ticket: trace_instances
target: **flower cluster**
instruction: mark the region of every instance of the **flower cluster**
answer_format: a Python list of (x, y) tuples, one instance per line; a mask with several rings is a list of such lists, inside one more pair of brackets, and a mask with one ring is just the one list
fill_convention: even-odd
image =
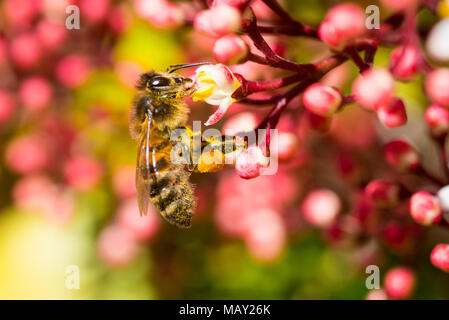
[[(241, 274), (255, 264), (239, 255), (240, 244), (258, 265), (271, 263), (281, 271), (274, 292), (291, 292), (291, 281), (305, 278), (290, 275), (310, 266), (308, 272), (328, 270), (324, 262), (334, 259), (333, 250), (345, 252), (344, 259), (363, 275), (366, 265), (378, 265), (383, 273), (382, 289), (368, 291), (365, 299), (405, 299), (419, 296), (421, 264), (433, 265), (435, 274), (449, 271), (449, 244), (443, 235), (449, 231), (449, 171), (446, 141), (449, 130), (449, 7), (447, 1), (381, 0), (382, 18), (377, 29), (367, 29), (365, 8), (358, 2), (343, 1), (328, 8), (316, 8), (316, 20), (303, 13), (304, 5), (301, 1), (246, 0), (172, 1), (168, 0), (98, 1), (80, 0), (81, 30), (66, 29), (66, 6), (73, 2), (20, 0), (20, 11), (15, 0), (4, 0), (0, 5), (3, 18), (0, 39), (0, 110), (1, 190), (9, 190), (10, 197), (0, 197), (0, 216), (7, 212), (34, 213), (61, 228), (74, 228), (91, 243), (100, 262), (114, 269), (129, 267), (129, 279), (147, 279), (147, 272), (155, 272), (161, 295), (180, 297), (196, 288), (185, 274), (213, 261), (212, 275)], [(186, 99), (194, 119), (204, 119), (205, 126), (218, 126), (227, 136), (257, 131), (257, 143), (250, 143), (234, 160), (234, 169), (212, 174), (191, 174), (198, 202), (191, 232), (166, 230), (153, 206), (145, 218), (138, 215), (135, 181), (135, 147), (128, 135), (126, 117), (139, 73), (184, 62), (208, 62), (189, 74), (186, 69), (178, 71), (194, 82), (191, 98)], [(256, 285), (250, 281), (235, 280), (228, 288), (223, 281), (204, 280), (204, 287), (212, 286), (221, 293), (233, 286)], [(278, 170), (270, 176), (261, 174), (275, 154)], [(259, 282), (267, 275), (257, 268), (258, 272), (246, 271)], [(423, 9), (436, 18), (421, 20)], [(193, 259), (192, 249), (201, 250), (201, 259)], [(212, 114), (204, 102), (216, 108)], [(91, 274), (103, 274), (104, 269), (97, 269)], [(431, 247), (422, 246), (424, 238)], [(430, 257), (422, 262), (422, 253)], [(303, 296), (300, 288), (294, 296)], [(211, 225), (220, 232), (210, 232)], [(310, 261), (303, 255), (310, 252)], [(141, 292), (158, 291), (146, 288)]]
[[(310, 135), (309, 130), (327, 131), (336, 136), (342, 146), (346, 143), (337, 124), (333, 129), (331, 118), (339, 118), (340, 113), (350, 113), (345, 109), (361, 107), (374, 115), (386, 129), (378, 129), (379, 133), (406, 125), (411, 111), (407, 103), (411, 101), (398, 87), (397, 81), (407, 83), (419, 77), (424, 77), (424, 93), (431, 103), (426, 109), (422, 118), (428, 129), (430, 140), (440, 149), (441, 163), (440, 176), (436, 176), (424, 163), (423, 157), (406, 137), (398, 137), (383, 144), (384, 161), (393, 168), (378, 169), (380, 176), (366, 174), (354, 158), (354, 151), (340, 161), (342, 173), (349, 178), (358, 197), (343, 200), (353, 206), (346, 214), (341, 197), (342, 190), (323, 188), (312, 190), (303, 198), (300, 210), (306, 223), (324, 230), (333, 239), (351, 238), (358, 234), (381, 239), (395, 251), (404, 253), (412, 252), (416, 242), (413, 221), (422, 226), (447, 225), (443, 217), (445, 212), (444, 205), (448, 201), (444, 185), (449, 182), (448, 162), (444, 143), (449, 129), (449, 69), (431, 64), (427, 56), (440, 61), (449, 61), (445, 55), (449, 50), (443, 47), (442, 34), (449, 32), (442, 22), (434, 26), (427, 41), (427, 52), (422, 48), (416, 27), (419, 8), (416, 1), (382, 1), (383, 6), (396, 17), (382, 21), (380, 29), (374, 31), (366, 29), (364, 9), (355, 3), (345, 3), (331, 7), (316, 30), (295, 20), (276, 1), (262, 1), (283, 20), (271, 26), (260, 26), (248, 1), (212, 1), (210, 8), (202, 11), (195, 17), (194, 28), (200, 32), (216, 39), (213, 48), (214, 58), (221, 63), (238, 65), (229, 69), (221, 65), (202, 67), (197, 72), (198, 90), (194, 100), (203, 100), (220, 108), (205, 124), (212, 124), (221, 119), (231, 103), (260, 105), (273, 104), (273, 108), (257, 126), (253, 123), (244, 129), (276, 127), (288, 103), (301, 120), (294, 118), (301, 130), (295, 130), (305, 144)], [(282, 36), (295, 36), (320, 40), (332, 50), (333, 54), (316, 63), (301, 64), (285, 58), (264, 33)], [(403, 299), (411, 296), (415, 277), (408, 269), (398, 268), (389, 272), (385, 281), (386, 297)], [(242, 178), (258, 177), (258, 166), (263, 165), (263, 154), (255, 148), (249, 148), (237, 161), (236, 169)], [(254, 76), (265, 65), (285, 70), (286, 77), (274, 79), (250, 80), (240, 73), (250, 67), (252, 72), (247, 74)], [(347, 71), (341, 64), (349, 60), (358, 68), (359, 74), (352, 83), (349, 96), (344, 94)], [(447, 270), (447, 253), (443, 244), (439, 244), (432, 253), (432, 264), (443, 270)], [(374, 66), (374, 58), (379, 46), (393, 45), (388, 66)], [(361, 195), (357, 189), (362, 179), (369, 181)], [(385, 221), (380, 211), (398, 212)], [(219, 68), (228, 82), (220, 81), (214, 74)], [(397, 176), (416, 175), (415, 181), (408, 181)], [(345, 140), (355, 141), (357, 132), (349, 132), (353, 137), (346, 136)], [(291, 88), (281, 93), (280, 89), (291, 84)], [(365, 148), (370, 142), (357, 143)], [(278, 92), (267, 97), (268, 90)], [(244, 18), (248, 9), (251, 18)], [(401, 211), (408, 210), (408, 218)], [(364, 118), (352, 120), (364, 122)]]

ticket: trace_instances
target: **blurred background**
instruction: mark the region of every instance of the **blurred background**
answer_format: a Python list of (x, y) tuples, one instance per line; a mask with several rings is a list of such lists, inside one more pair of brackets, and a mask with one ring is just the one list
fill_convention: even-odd
[[(294, 100), (281, 119), (279, 150), (281, 163), (277, 175), (243, 181), (231, 168), (218, 173), (192, 176), (198, 201), (198, 208), (191, 229), (180, 230), (161, 219), (154, 209), (145, 218), (138, 215), (134, 181), (136, 145), (128, 133), (128, 111), (135, 91), (134, 86), (139, 74), (150, 69), (163, 70), (171, 64), (199, 61), (214, 61), (212, 51), (214, 40), (198, 33), (190, 26), (195, 12), (205, 7), (203, 1), (173, 1), (174, 9), (165, 11), (156, 6), (157, 0), (116, 1), (112, 0), (5, 0), (0, 3), (0, 299), (296, 299), (362, 299), (367, 295), (365, 267), (371, 263), (379, 266), (382, 278), (388, 268), (405, 262), (417, 272), (416, 298), (449, 298), (448, 277), (430, 265), (428, 256), (433, 244), (449, 239), (447, 231), (436, 228), (421, 229), (411, 222), (390, 222), (381, 231), (368, 229), (383, 218), (362, 194), (364, 184), (385, 168), (381, 150), (382, 142), (392, 136), (406, 135), (427, 154), (430, 171), (434, 166), (432, 152), (421, 117), (427, 102), (421, 90), (421, 79), (399, 86), (398, 94), (407, 103), (410, 124), (398, 130), (383, 130), (370, 115), (359, 108), (349, 107), (334, 118), (328, 133), (313, 132), (301, 113), (299, 100)], [(301, 62), (321, 59), (330, 53), (317, 41), (269, 36), (270, 43), (278, 53)], [(269, 109), (235, 104), (217, 126), (239, 130), (253, 128)], [(327, 8), (339, 1), (282, 1), (294, 16), (311, 25), (317, 25), (325, 15)], [(347, 92), (358, 71), (349, 62), (330, 73), (325, 81)], [(231, 67), (251, 80), (275, 78), (284, 75), (277, 70), (247, 63)], [(339, 212), (339, 220), (329, 228), (313, 228), (303, 216), (310, 206), (323, 213)], [(215, 108), (208, 105), (188, 102), (192, 110), (191, 119), (205, 121)], [(80, 28), (70, 30), (65, 27), (70, 3), (80, 7)], [(276, 19), (263, 3), (255, 0), (254, 7), (259, 20)], [(387, 65), (391, 49), (381, 49), (376, 57), (375, 65)], [(73, 278), (73, 270), (79, 270), (79, 289), (65, 285)], [(421, 21), (430, 26), (437, 18), (425, 13)]]

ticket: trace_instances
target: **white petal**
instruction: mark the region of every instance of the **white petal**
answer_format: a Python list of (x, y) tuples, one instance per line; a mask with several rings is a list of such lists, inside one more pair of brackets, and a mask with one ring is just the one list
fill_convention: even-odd
[(430, 56), (434, 59), (442, 62), (449, 61), (449, 17), (438, 22), (432, 29), (427, 39), (426, 46), (427, 51)]
[(212, 114), (206, 122), (205, 125), (208, 126), (213, 124), (219, 121), (224, 115), (229, 107), (235, 100), (229, 97), (223, 100), (216, 111)]

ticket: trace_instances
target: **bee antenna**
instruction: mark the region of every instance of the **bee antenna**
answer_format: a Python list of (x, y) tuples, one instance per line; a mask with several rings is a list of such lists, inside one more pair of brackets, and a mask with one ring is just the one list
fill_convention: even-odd
[(172, 65), (167, 68), (166, 72), (172, 73), (178, 70), (190, 67), (200, 66), (204, 65), (211, 64), (210, 62), (200, 62), (200, 63), (182, 64)]

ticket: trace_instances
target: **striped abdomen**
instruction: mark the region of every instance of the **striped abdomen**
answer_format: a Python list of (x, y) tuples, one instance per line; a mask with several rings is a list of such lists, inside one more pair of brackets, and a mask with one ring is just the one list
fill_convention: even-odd
[(167, 221), (180, 227), (189, 227), (191, 223), (191, 218), (195, 209), (195, 201), (193, 193), (193, 188), (189, 181), (189, 173), (184, 170), (184, 166), (172, 164), (170, 160), (171, 145), (169, 141), (165, 140), (160, 140), (153, 144), (151, 157), (153, 160), (150, 165), (149, 188), (151, 201), (161, 214)]

